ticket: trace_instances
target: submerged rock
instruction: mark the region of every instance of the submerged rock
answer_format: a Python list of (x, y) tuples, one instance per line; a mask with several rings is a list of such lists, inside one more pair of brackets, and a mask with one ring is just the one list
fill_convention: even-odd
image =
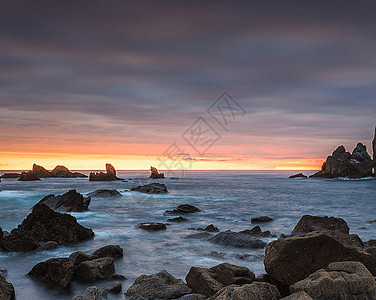
[(156, 179), (158, 179), (165, 178), (164, 173), (159, 173), (157, 169), (156, 168), (151, 166), (150, 170), (151, 172), (151, 174), (149, 178)]
[(179, 223), (181, 222), (185, 222), (189, 221), (189, 219), (179, 216), (180, 217), (170, 218), (172, 219), (167, 219), (167, 222), (175, 222)]
[(260, 227), (261, 226), (255, 226), (254, 228), (246, 230), (241, 231), (238, 233), (246, 234), (251, 236), (260, 237), (277, 237), (274, 235), (270, 233), (272, 232), (268, 231), (265, 231), (263, 232)]
[(38, 202), (38, 204), (45, 204), (50, 208), (54, 210), (70, 212), (81, 212), (87, 210), (90, 203), (91, 199), (90, 197), (85, 197), (81, 194), (75, 190), (71, 190), (64, 194), (56, 196), (52, 194), (48, 195)]
[(251, 219), (251, 222), (254, 223), (264, 223), (268, 222), (273, 221), (273, 218), (266, 216), (259, 216), (261, 217), (256, 217)]
[(251, 283), (254, 281), (255, 277), (254, 273), (247, 268), (225, 263), (222, 264), (218, 265), (211, 268), (206, 268), (192, 267), (186, 277), (186, 281), (188, 285), (194, 292), (205, 295), (207, 298), (213, 295), (224, 287), (233, 284), (242, 284)]
[(235, 247), (240, 248), (246, 248), (255, 249), (264, 248), (266, 245), (266, 243), (260, 239), (259, 239), (247, 234), (228, 231), (224, 232), (221, 232), (214, 236), (210, 238), (209, 237), (209, 241), (213, 243), (222, 245)]
[(0, 276), (0, 299), (5, 300), (14, 300), (15, 298), (15, 291), (13, 286), (11, 283), (7, 282), (5, 278), (1, 275)]
[(300, 173), (293, 175), (289, 176), (289, 178), (309, 178), (307, 176), (302, 173)]
[(305, 292), (314, 299), (376, 299), (376, 282), (372, 275), (362, 263), (351, 261), (347, 261), (343, 262), (335, 262), (328, 265), (326, 269), (321, 269), (310, 275), (305, 279), (290, 286), (290, 290), (292, 293), (299, 292)]
[(276, 286), (268, 283), (262, 282), (254, 282), (251, 284), (247, 284), (240, 286), (232, 285), (224, 288), (219, 291), (213, 296), (209, 300), (232, 300), (236, 299), (247, 300), (255, 300), (253, 299), (262, 300), (279, 300), (281, 297), (279, 290)]
[(142, 275), (136, 279), (125, 294), (126, 298), (131, 300), (148, 299), (174, 299), (191, 293), (191, 291), (187, 285), (180, 279), (177, 279), (166, 271), (164, 270), (156, 274), (150, 275)]
[(87, 288), (86, 288), (84, 292), (80, 295), (75, 296), (72, 300), (102, 300), (102, 297), (100, 293), (98, 288), (94, 286), (92, 286)]
[(337, 230), (349, 235), (349, 228), (346, 222), (341, 218), (331, 217), (325, 216), (323, 217), (307, 215), (304, 215), (299, 221), (293, 230), (291, 235), (295, 235), (314, 231)]
[(345, 261), (349, 260), (362, 262), (369, 270), (374, 275), (376, 275), (376, 258), (356, 245), (352, 237), (339, 231), (325, 231), (319, 232), (315, 231), (301, 236), (297, 236), (275, 240), (268, 244), (266, 248), (264, 263), (266, 271), (270, 277), (284, 286), (289, 286), (305, 278), (316, 271), (326, 267), (330, 262)]
[(202, 211), (196, 207), (192, 205), (186, 204), (181, 204), (176, 208), (171, 211), (172, 210), (166, 210), (165, 213), (167, 215), (175, 215), (192, 213), (196, 213)]
[(99, 189), (93, 192), (88, 193), (87, 195), (91, 197), (105, 198), (110, 197), (120, 197), (123, 195), (115, 189)]
[(165, 184), (155, 183), (145, 185), (136, 187), (137, 188), (132, 188), (129, 190), (150, 194), (160, 194), (169, 193)]
[(124, 180), (122, 179), (117, 177), (115, 168), (110, 164), (107, 163), (106, 166), (106, 173), (101, 172), (97, 173), (91, 172), (89, 177), (89, 181), (107, 181), (120, 180)]
[(167, 229), (165, 224), (161, 223), (141, 223), (137, 225), (138, 228), (150, 231), (154, 231), (165, 230)]

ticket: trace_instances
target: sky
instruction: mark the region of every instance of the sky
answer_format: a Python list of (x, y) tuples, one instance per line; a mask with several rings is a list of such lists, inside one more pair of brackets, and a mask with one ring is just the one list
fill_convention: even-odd
[[(342, 144), (351, 152), (358, 142), (364, 142), (369, 150), (376, 123), (376, 2), (372, 1), (178, 1), (126, 1), (122, 0), (52, 1), (0, 0), (0, 170), (30, 169), (34, 162), (50, 169), (59, 164), (78, 170), (102, 169), (108, 161), (121, 170), (148, 169), (152, 164), (160, 168), (290, 170), (319, 169), (325, 157)], [(176, 148), (174, 156), (169, 150)]]

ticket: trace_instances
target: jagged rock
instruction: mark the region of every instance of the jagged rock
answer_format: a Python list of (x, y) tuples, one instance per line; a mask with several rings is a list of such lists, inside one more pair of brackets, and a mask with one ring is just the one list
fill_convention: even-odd
[(150, 194), (160, 194), (169, 193), (165, 184), (155, 183), (145, 185), (136, 187), (137, 188), (132, 188), (129, 190)]
[(293, 175), (289, 176), (289, 178), (309, 178), (307, 176), (302, 173), (300, 173)]
[(94, 286), (93, 286), (86, 288), (83, 294), (75, 296), (72, 300), (102, 300), (102, 296), (101, 295), (98, 288)]
[(166, 210), (164, 214), (169, 215), (177, 215), (182, 214), (195, 213), (200, 212), (200, 209), (192, 205), (187, 204), (183, 204), (181, 205), (180, 205), (176, 208), (171, 211), (172, 210)]
[(1, 178), (18, 178), (22, 175), (19, 173), (5, 173), (1, 176), (0, 177)]
[(351, 154), (345, 150), (344, 146), (340, 146), (331, 154), (333, 155), (327, 157), (326, 162), (324, 162), (322, 166), (322, 170), (310, 176), (311, 177), (334, 178), (340, 177), (359, 178), (367, 177), (372, 176), (372, 169), (374, 165), (373, 161), (367, 152), (366, 146), (361, 143), (358, 143), (354, 150), (352, 154)]
[(107, 181), (120, 180), (124, 180), (122, 179), (117, 177), (115, 168), (110, 164), (106, 164), (106, 173), (101, 172), (97, 173), (91, 172), (89, 177), (89, 181)]
[(209, 241), (213, 243), (222, 245), (235, 247), (240, 248), (249, 248), (253, 249), (264, 248), (266, 245), (266, 243), (259, 239), (254, 237), (247, 234), (228, 231), (224, 232), (221, 232), (214, 236), (210, 238), (209, 237)]
[(93, 252), (90, 257), (93, 259), (106, 257), (117, 258), (123, 257), (123, 249), (118, 245), (107, 245)]
[(92, 282), (109, 277), (115, 273), (114, 260), (110, 257), (103, 257), (105, 258), (100, 258), (88, 261), (82, 262), (75, 270), (75, 278), (82, 282)]
[(31, 171), (27, 171), (29, 172), (22, 172), (18, 180), (21, 181), (37, 181), (41, 179)]
[(180, 217), (170, 218), (172, 219), (167, 219), (167, 222), (175, 222), (179, 223), (181, 222), (185, 222), (189, 221), (189, 219), (179, 216)]
[(314, 231), (337, 230), (349, 235), (349, 228), (346, 222), (341, 218), (331, 217), (325, 216), (323, 217), (307, 215), (304, 215), (299, 221), (293, 230), (291, 235), (295, 235)]
[(82, 262), (88, 261), (92, 260), (91, 256), (86, 254), (85, 253), (80, 251), (75, 251), (77, 252), (73, 252), (69, 257), (69, 259), (71, 259), (75, 267), (79, 266)]
[(277, 287), (271, 284), (263, 282), (253, 282), (253, 283), (240, 286), (232, 285), (224, 288), (219, 291), (213, 296), (208, 299), (213, 300), (236, 300), (234, 299), (243, 300), (279, 300), (281, 297), (280, 293)]
[(314, 299), (342, 299), (346, 300), (355, 299), (376, 299), (376, 281), (372, 275), (361, 262), (347, 261), (345, 262), (335, 262), (328, 265), (326, 269), (321, 269), (310, 275), (305, 279), (290, 286), (290, 290), (292, 293), (302, 291), (306, 292), (311, 297)]
[(125, 294), (126, 298), (131, 300), (150, 299), (173, 299), (178, 298), (184, 295), (192, 293), (187, 285), (180, 279), (177, 279), (166, 271), (164, 270), (156, 274), (150, 275), (142, 275), (138, 277)]
[(266, 216), (259, 216), (261, 217), (256, 217), (251, 219), (251, 222), (254, 223), (264, 223), (268, 222), (273, 221), (273, 218)]
[(115, 189), (100, 189), (93, 192), (88, 193), (87, 195), (91, 197), (105, 198), (110, 197), (118, 197), (122, 196), (120, 192), (119, 192)]
[(50, 172), (43, 167), (34, 163), (32, 169), (32, 171), (37, 177), (42, 178), (51, 177), (51, 172)]
[[(51, 172), (50, 171), (51, 175), (50, 177), (63, 178), (84, 178), (88, 177), (87, 175), (77, 172), (72, 172), (67, 168), (65, 166), (57, 165)], [(39, 176), (42, 177), (44, 176)]]
[(260, 227), (261, 226), (255, 226), (254, 228), (246, 230), (240, 231), (239, 233), (245, 234), (257, 237), (277, 237), (274, 235), (270, 233), (272, 232), (268, 231), (265, 231), (263, 232)]
[(151, 166), (150, 170), (151, 172), (151, 174), (149, 178), (158, 179), (165, 178), (164, 173), (159, 173), (157, 169), (156, 168)]
[(224, 263), (208, 269), (206, 268), (192, 267), (186, 277), (186, 281), (188, 285), (194, 292), (205, 295), (206, 297), (210, 297), (226, 286), (233, 284), (241, 284), (252, 283), (255, 278), (255, 274), (245, 267), (241, 267), (226, 263)]
[(14, 288), (12, 284), (6, 281), (6, 279), (2, 276), (0, 274), (0, 299), (5, 300), (14, 300), (15, 298), (15, 292)]
[(44, 204), (38, 204), (34, 206), (32, 211), (17, 228), (12, 230), (10, 234), (2, 239), (2, 248), (6, 251), (30, 251), (38, 248), (39, 244), (51, 241), (55, 241), (59, 244), (69, 244), (85, 240), (93, 237), (94, 235), (93, 231), (78, 224), (76, 218), (68, 214), (63, 214), (52, 210)]
[(154, 231), (165, 230), (167, 229), (165, 224), (161, 223), (141, 223), (137, 225), (138, 228), (150, 231)]
[(282, 300), (313, 300), (306, 292), (302, 291), (300, 292), (294, 293), (288, 296), (281, 299)]
[(63, 288), (65, 288), (69, 285), (73, 278), (74, 272), (74, 265), (72, 261), (68, 258), (55, 258), (42, 262), (41, 262), (34, 266), (28, 275), (39, 281), (56, 286)]
[(101, 294), (102, 296), (107, 297), (108, 292), (109, 293), (113, 293), (116, 294), (121, 292), (122, 290), (122, 284), (119, 282), (115, 282), (115, 283), (110, 286), (110, 287), (102, 289)]
[(81, 212), (87, 210), (90, 203), (91, 199), (90, 197), (85, 197), (81, 194), (75, 190), (71, 190), (64, 194), (56, 196), (52, 194), (46, 196), (37, 203), (40, 204), (44, 204), (53, 210), (71, 212)]
[(339, 231), (325, 231), (319, 232), (315, 231), (304, 235), (280, 239), (271, 242), (266, 247), (264, 264), (266, 271), (270, 277), (284, 286), (289, 286), (305, 278), (314, 272), (322, 268), (325, 268), (329, 263), (339, 261), (360, 261), (369, 269), (372, 274), (376, 275), (376, 258), (371, 255), (356, 245), (352, 237)]

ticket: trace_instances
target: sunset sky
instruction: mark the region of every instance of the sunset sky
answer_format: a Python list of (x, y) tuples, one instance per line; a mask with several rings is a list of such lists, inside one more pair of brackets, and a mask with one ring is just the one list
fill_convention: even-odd
[[(50, 169), (60, 163), (74, 170), (102, 169), (107, 161), (120, 170), (148, 169), (152, 164), (164, 169), (160, 162), (173, 142), (179, 146), (180, 166), (193, 169), (319, 169), (326, 156), (342, 143), (351, 152), (358, 141), (365, 143), (370, 151), (376, 117), (376, 3), (371, 1), (97, 1), (34, 1), (2, 0), (0, 4), (0, 170), (30, 169), (34, 162)], [(187, 142), (184, 134), (199, 117), (206, 121), (219, 137), (203, 154)], [(225, 90), (230, 93), (243, 113), (230, 118), (224, 129), (207, 110)]]

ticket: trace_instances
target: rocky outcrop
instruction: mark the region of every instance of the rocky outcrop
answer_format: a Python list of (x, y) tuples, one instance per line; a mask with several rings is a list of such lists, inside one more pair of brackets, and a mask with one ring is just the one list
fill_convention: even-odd
[(246, 230), (240, 231), (239, 233), (257, 237), (277, 237), (274, 235), (270, 233), (272, 232), (268, 231), (262, 231), (260, 227), (261, 226), (255, 226), (254, 228)]
[(288, 177), (292, 179), (297, 178), (309, 178), (307, 176), (302, 173), (300, 173), (293, 175), (290, 176)]
[(137, 188), (132, 188), (129, 190), (150, 194), (162, 194), (169, 193), (165, 184), (155, 183), (145, 185), (136, 187)]
[(141, 223), (137, 225), (138, 228), (143, 229), (149, 231), (154, 231), (165, 230), (167, 229), (165, 224), (161, 223)]
[(41, 179), (34, 173), (35, 172), (30, 171), (26, 172), (22, 172), (18, 180), (21, 181), (37, 181)]
[(15, 298), (15, 291), (13, 286), (11, 283), (7, 282), (5, 278), (1, 275), (0, 276), (0, 299), (5, 300), (14, 300)]
[(207, 231), (205, 232), (219, 232), (220, 230), (212, 224), (209, 225), (204, 228), (187, 228), (190, 230)]
[(22, 175), (19, 173), (5, 173), (1, 176), (0, 177), (1, 178), (18, 178)]
[(180, 216), (178, 217), (167, 219), (167, 222), (173, 222), (177, 223), (186, 222), (190, 220), (188, 219)]
[(299, 221), (293, 230), (292, 235), (307, 233), (315, 231), (338, 230), (346, 234), (349, 234), (349, 228), (346, 222), (341, 218), (332, 217), (324, 216), (324, 217), (308, 215), (304, 215)]
[(118, 245), (108, 245), (99, 249), (92, 253), (90, 257), (93, 259), (106, 257), (117, 258), (123, 257), (123, 249)]
[(226, 263), (224, 263), (208, 269), (206, 268), (192, 267), (186, 277), (186, 281), (189, 287), (195, 292), (209, 297), (213, 295), (225, 287), (234, 284), (241, 284), (252, 283), (255, 278), (255, 274), (245, 267), (242, 267)]
[(374, 165), (373, 161), (366, 150), (366, 146), (359, 142), (356, 147), (351, 154), (345, 150), (344, 146), (340, 146), (331, 154), (333, 155), (327, 157), (326, 162), (324, 162), (322, 166), (322, 170), (309, 177), (334, 178), (341, 177), (358, 178), (362, 178), (372, 176), (372, 169)]
[(213, 296), (208, 299), (213, 300), (232, 300), (236, 299), (247, 300), (255, 300), (253, 299), (262, 300), (279, 300), (281, 297), (280, 293), (277, 287), (271, 284), (263, 282), (254, 282), (251, 284), (247, 284), (240, 286), (232, 285), (224, 288), (219, 291)]
[(376, 281), (364, 265), (359, 262), (348, 261), (344, 262), (335, 262), (328, 265), (326, 269), (321, 269), (310, 275), (305, 279), (290, 286), (290, 290), (292, 293), (299, 292), (306, 292), (311, 298), (316, 299), (376, 299)]
[(214, 236), (209, 238), (209, 241), (213, 243), (222, 245), (235, 247), (239, 248), (243, 248), (258, 249), (266, 247), (266, 243), (260, 239), (259, 239), (248, 234), (227, 231), (225, 232), (221, 232)]
[(39, 165), (33, 164), (33, 167), (31, 171), (26, 172), (22, 172), (19, 180), (22, 181), (39, 180), (39, 178), (52, 178), (50, 177), (59, 178), (73, 178), (88, 177), (84, 174), (75, 172), (68, 171), (70, 170), (64, 166), (56, 166), (51, 172), (47, 170), (43, 167)]
[(358, 261), (363, 263), (374, 276), (376, 273), (376, 258), (362, 249), (354, 242), (354, 238), (339, 231), (325, 231), (319, 232), (315, 231), (301, 236), (296, 236), (289, 238), (282, 238), (271, 242), (266, 246), (264, 265), (269, 277), (287, 287), (305, 278), (316, 271), (326, 267), (330, 262), (347, 261)]
[(90, 197), (85, 197), (81, 194), (75, 190), (71, 190), (66, 193), (62, 195), (56, 196), (52, 194), (45, 197), (37, 203), (40, 204), (44, 204), (53, 210), (69, 212), (82, 212), (88, 209), (91, 199)]
[(17, 228), (12, 230), (10, 234), (4, 237), (1, 244), (3, 250), (8, 251), (30, 251), (38, 248), (39, 244), (51, 241), (55, 241), (59, 244), (68, 244), (77, 242), (92, 238), (94, 235), (93, 231), (78, 224), (76, 218), (68, 214), (64, 214), (54, 211), (42, 203), (34, 206), (32, 211)]
[(75, 277), (78, 281), (85, 282), (92, 282), (110, 277), (111, 275), (115, 273), (115, 269), (114, 262), (113, 258), (109, 257), (103, 257), (105, 258), (100, 258), (88, 261), (82, 262), (75, 270)]
[(92, 286), (87, 288), (86, 288), (84, 292), (80, 295), (75, 296), (72, 300), (102, 300), (102, 297), (100, 292), (98, 288), (94, 286)]
[(68, 258), (53, 258), (46, 261), (39, 263), (32, 268), (28, 275), (39, 281), (55, 286), (62, 288), (66, 288), (72, 280), (74, 275), (74, 265), (72, 261)]
[(123, 195), (115, 189), (100, 189), (93, 192), (88, 193), (87, 195), (91, 197), (105, 198), (116, 197), (120, 197)]
[(268, 222), (273, 221), (273, 218), (266, 216), (259, 216), (261, 217), (256, 217), (251, 219), (251, 222), (254, 223), (264, 223)]
[(115, 168), (110, 164), (107, 163), (106, 166), (106, 173), (101, 172), (97, 173), (91, 172), (89, 177), (89, 181), (107, 181), (120, 180), (124, 180), (122, 179), (117, 177)]
[(183, 214), (196, 213), (202, 211), (196, 207), (192, 205), (187, 204), (183, 204), (181, 205), (180, 205), (176, 208), (172, 210), (166, 210), (164, 214), (169, 215), (176, 215)]
[(158, 179), (165, 178), (164, 173), (159, 173), (157, 169), (156, 168), (151, 166), (150, 170), (151, 172), (151, 174), (149, 178), (156, 179)]
[[(88, 177), (87, 175), (77, 172), (72, 172), (67, 168), (64, 166), (58, 165), (50, 172), (51, 174), (52, 175), (48, 177), (65, 178), (84, 178)], [(44, 176), (39, 176), (42, 177)]]
[(122, 290), (122, 285), (120, 281), (116, 282), (109, 287), (107, 288), (103, 288), (101, 292), (101, 296), (102, 295), (105, 297), (107, 297), (107, 294), (110, 293), (117, 294), (121, 292)]
[(180, 279), (177, 279), (166, 271), (164, 270), (156, 274), (150, 275), (142, 275), (136, 279), (125, 294), (126, 298), (131, 300), (146, 299), (175, 299), (185, 295), (191, 293), (191, 291), (187, 285)]

